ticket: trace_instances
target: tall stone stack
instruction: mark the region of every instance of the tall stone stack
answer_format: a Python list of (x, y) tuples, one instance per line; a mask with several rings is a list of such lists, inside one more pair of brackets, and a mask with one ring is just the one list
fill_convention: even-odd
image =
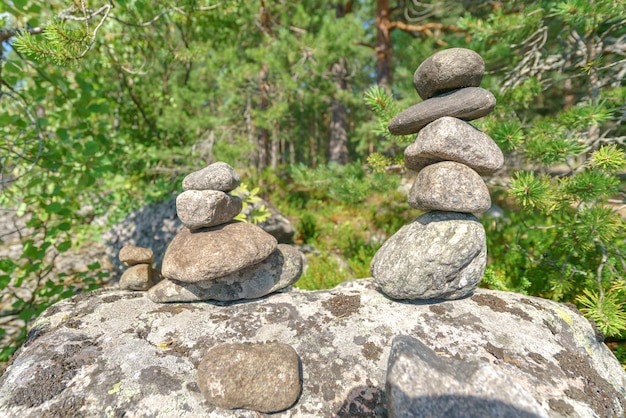
[(488, 190), (481, 176), (495, 173), (503, 164), (503, 154), (491, 137), (466, 122), (488, 115), (496, 105), (495, 97), (488, 91), (479, 87), (484, 74), (484, 61), (476, 52), (462, 48), (451, 48), (434, 54), (420, 65), (414, 74), (414, 86), (423, 101), (403, 111), (390, 122), (388, 128), (392, 134), (401, 135), (417, 134), (416, 140), (405, 149), (405, 166), (419, 172), (408, 196), (409, 206), (428, 212), (403, 227), (384, 244), (372, 260), (371, 274), (386, 295), (396, 299), (455, 299), (464, 297), (474, 290), (482, 278), (486, 264), (486, 238), (484, 228), (473, 214), (487, 211), (492, 206)]
[(241, 198), (228, 194), (240, 185), (240, 179), (231, 166), (222, 162), (217, 162), (190, 174), (183, 181), (183, 192), (176, 199), (177, 214), (184, 226), (173, 239), (165, 252), (161, 271), (162, 281), (148, 290), (148, 297), (155, 302), (186, 302), (204, 300), (231, 301), (258, 298), (286, 287), (296, 282), (302, 272), (302, 258), (298, 250), (288, 245), (279, 245), (274, 237), (252, 224), (232, 220), (243, 210)]

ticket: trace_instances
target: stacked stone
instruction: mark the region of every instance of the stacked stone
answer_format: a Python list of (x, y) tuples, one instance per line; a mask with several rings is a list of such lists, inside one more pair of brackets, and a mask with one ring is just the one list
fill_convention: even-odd
[(161, 272), (163, 280), (148, 291), (149, 298), (155, 302), (184, 302), (206, 300), (229, 301), (258, 298), (284, 288), (294, 283), (302, 274), (302, 259), (298, 250), (288, 245), (278, 244), (276, 239), (255, 225), (232, 220), (242, 211), (242, 202), (240, 198), (229, 193), (240, 185), (240, 178), (227, 163), (218, 162), (190, 174), (183, 181), (183, 192), (176, 199), (177, 214), (184, 226), (173, 239), (165, 252)]
[(398, 114), (389, 124), (388, 129), (394, 135), (418, 134), (414, 143), (405, 149), (405, 166), (419, 172), (409, 194), (409, 206), (428, 212), (403, 227), (384, 244), (372, 260), (371, 269), (372, 275), (385, 294), (395, 299), (457, 299), (470, 294), (482, 279), (486, 263), (486, 240), (484, 228), (473, 214), (487, 211), (492, 206), (488, 190), (481, 176), (491, 174), (500, 169), (504, 161), (502, 152), (491, 138), (467, 122), (488, 115), (496, 105), (495, 97), (488, 91), (479, 87), (485, 71), (483, 59), (473, 51), (461, 48), (453, 48), (436, 53), (421, 64), (414, 74), (414, 86), (423, 101)]
[(152, 268), (152, 264), (154, 257), (152, 249), (130, 245), (126, 245), (120, 249), (119, 256), (120, 261), (129, 267), (123, 274), (119, 282), (120, 289), (142, 291), (148, 290), (153, 284), (153, 279), (154, 273)]

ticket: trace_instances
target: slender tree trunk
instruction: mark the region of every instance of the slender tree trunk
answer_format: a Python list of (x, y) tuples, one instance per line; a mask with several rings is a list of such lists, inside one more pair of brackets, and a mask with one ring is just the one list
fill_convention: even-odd
[[(268, 147), (270, 139), (269, 129), (262, 127), (257, 127), (256, 132), (257, 152), (258, 156), (257, 161), (257, 169), (259, 172), (266, 168), (268, 163)], [(267, 64), (263, 62), (261, 70), (258, 75), (258, 80), (260, 97), (259, 108), (261, 112), (266, 111), (269, 106), (269, 91), (268, 74), (269, 70)]]
[[(329, 162), (333, 162), (344, 165), (348, 163), (349, 158), (348, 147), (348, 136), (347, 131), (348, 119), (346, 106), (336, 97), (333, 97), (330, 109), (330, 126), (329, 149)], [(347, 75), (345, 60), (343, 58), (332, 66), (331, 72), (335, 78), (337, 88), (338, 92), (347, 90), (347, 83), (346, 79)]]
[(375, 23), (377, 30), (376, 42), (377, 64), (377, 85), (391, 92), (393, 69), (393, 52), (390, 34), (390, 8), (388, 0), (377, 0), (376, 5), (376, 18)]

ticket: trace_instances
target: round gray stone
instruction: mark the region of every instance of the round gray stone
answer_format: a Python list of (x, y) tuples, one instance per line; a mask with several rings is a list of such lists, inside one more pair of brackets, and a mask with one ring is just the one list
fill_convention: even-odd
[(463, 48), (451, 48), (436, 53), (424, 61), (414, 73), (414, 85), (421, 98), (425, 100), (441, 93), (455, 89), (466, 87), (479, 87), (485, 71), (485, 65), (481, 56), (477, 53), (471, 50)]
[(218, 345), (206, 353), (198, 367), (198, 385), (208, 403), (227, 409), (235, 409), (240, 408), (267, 413), (277, 412), (288, 408), (295, 404), (301, 391), (300, 361), (296, 352), (290, 345), (276, 342), (267, 343), (230, 343)]
[(484, 175), (491, 174), (503, 167), (504, 159), (502, 152), (494, 141), (487, 135), (466, 122), (456, 118), (445, 116), (425, 126), (419, 133), (415, 141), (404, 150), (405, 164), (408, 169), (418, 171), (431, 164), (443, 161), (453, 161), (465, 164), (479, 173)]
[(151, 288), (153, 284), (153, 270), (151, 264), (137, 264), (128, 268), (122, 275), (119, 282), (119, 289), (141, 291), (145, 291)]
[(154, 261), (154, 256), (153, 252), (150, 248), (146, 248), (132, 245), (124, 245), (119, 252), (119, 258), (125, 265), (130, 266), (137, 264), (150, 264)]
[(476, 287), (482, 278), (486, 264), (486, 238), (484, 229), (476, 217), (470, 214), (434, 211), (424, 214), (405, 226), (387, 240), (375, 255), (371, 263), (371, 272), (374, 279), (384, 293), (393, 299), (458, 299), (470, 294)]
[(277, 249), (265, 260), (257, 264), (228, 275), (207, 281), (188, 283), (165, 279), (150, 289), (147, 296), (154, 302), (186, 302), (206, 300), (231, 301), (260, 298), (291, 285), (297, 281), (302, 274), (303, 262), (301, 254), (294, 246), (279, 244)]
[(238, 197), (229, 195), (221, 191), (215, 190), (187, 190), (178, 195), (176, 199), (176, 208), (178, 216), (183, 224), (190, 229), (195, 229), (223, 224), (230, 221), (242, 211), (242, 200)]
[(492, 206), (488, 188), (478, 173), (463, 164), (449, 161), (445, 161), (427, 166), (419, 172), (409, 193), (408, 202), (411, 207), (422, 210), (435, 210), (470, 213), (481, 213), (487, 211)]
[(204, 228), (192, 231), (186, 227), (178, 232), (168, 247), (164, 256), (161, 272), (163, 278), (192, 283), (209, 280), (228, 275), (265, 260), (278, 246), (276, 239), (255, 225), (243, 222), (234, 222), (210, 228)]
[(399, 114), (391, 120), (388, 126), (390, 133), (397, 135), (407, 135), (417, 133), (424, 127), (430, 123), (444, 116), (450, 116), (465, 120), (473, 120), (487, 115), (492, 111), (496, 104), (496, 100), (492, 93), (479, 87), (468, 87), (431, 98), (410, 107)]
[(191, 173), (184, 178), (182, 184), (183, 190), (216, 190), (228, 192), (238, 187), (240, 183), (240, 178), (231, 166), (224, 162), (216, 162), (200, 170)]

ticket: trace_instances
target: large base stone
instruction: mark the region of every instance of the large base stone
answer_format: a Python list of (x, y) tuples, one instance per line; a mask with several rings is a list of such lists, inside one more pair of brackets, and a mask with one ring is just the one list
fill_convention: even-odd
[(457, 299), (468, 295), (474, 290), (482, 278), (486, 264), (486, 238), (484, 229), (476, 217), (470, 214), (450, 212), (428, 212), (403, 227), (385, 242), (374, 257), (371, 263), (372, 275), (385, 294), (396, 299)]
[(259, 417), (258, 412), (222, 409), (207, 403), (197, 383), (197, 368), (207, 352), (220, 344), (275, 341), (294, 347), (302, 364), (302, 393), (295, 406), (272, 417), (383, 417), (387, 415), (385, 387), (388, 361), (394, 336), (407, 335), (416, 338), (443, 358), (454, 358), (464, 362), (482, 362), (496, 368), (541, 406), (541, 417), (623, 417), (626, 409), (626, 373), (586, 319), (569, 306), (519, 294), (477, 289), (472, 297), (439, 303), (397, 302), (384, 296), (370, 279), (347, 282), (332, 290), (283, 292), (245, 303), (190, 303), (156, 304), (138, 292), (105, 290), (88, 293), (58, 302), (37, 319), (24, 344), (0, 379), (0, 416), (25, 418), (86, 416), (171, 417)]

